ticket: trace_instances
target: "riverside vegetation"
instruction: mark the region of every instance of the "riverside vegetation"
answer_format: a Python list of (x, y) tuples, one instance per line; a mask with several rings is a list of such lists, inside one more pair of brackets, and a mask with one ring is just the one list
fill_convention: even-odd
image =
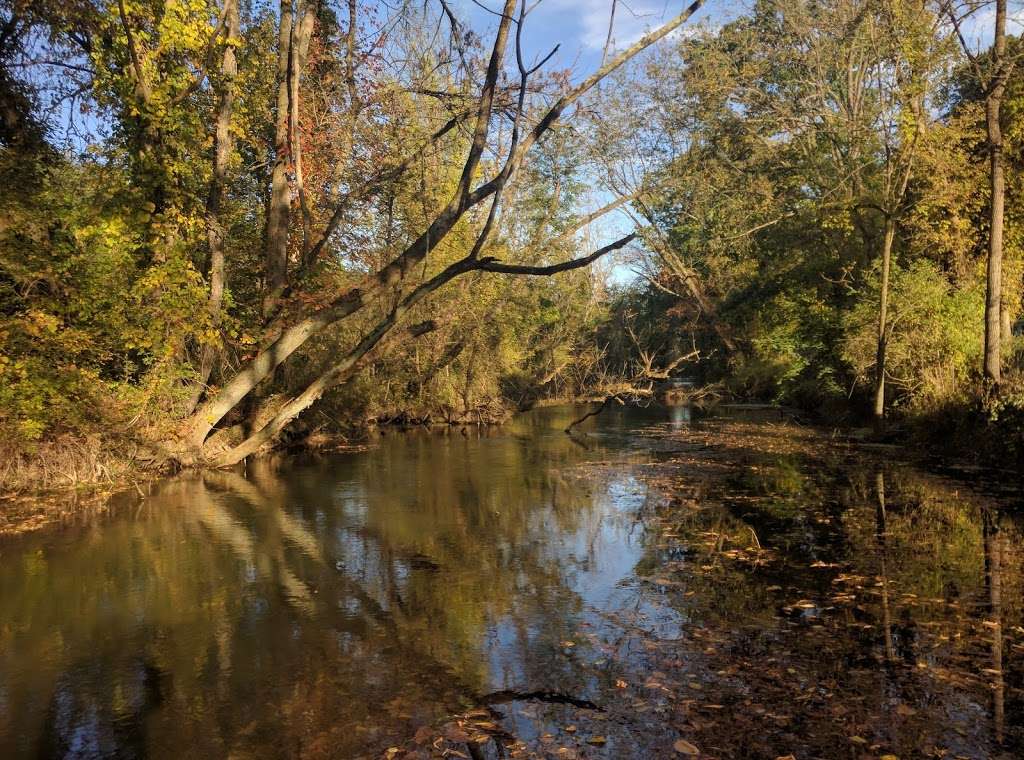
[(848, 420), (924, 421), (945, 442), (982, 431), (1002, 466), (1020, 450), (1020, 354), (1015, 329), (1021, 305), (1020, 162), (1024, 89), (1015, 73), (1020, 43), (1007, 29), (1007, 4), (916, 0), (770, 0), (742, 8), (711, 8), (723, 24), (694, 22), (699, 0), (628, 45), (616, 45), (612, 26), (601, 62), (591, 71), (562, 70), (530, 45), (530, 8), (511, 0), (472, 20), (449, 2), (167, 0), (3, 0), (0, 17), (0, 467), (7, 490), (118, 478), (142, 466), (225, 466), (277, 446), (350, 436), (374, 419), (481, 422), (541, 399), (643, 395), (654, 379), (683, 371), (734, 397), (786, 403)]

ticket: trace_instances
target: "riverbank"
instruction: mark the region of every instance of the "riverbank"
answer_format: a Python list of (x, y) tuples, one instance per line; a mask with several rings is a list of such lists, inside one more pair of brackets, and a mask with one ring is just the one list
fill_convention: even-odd
[[(64, 524), (80, 516), (103, 512), (107, 500), (116, 495), (145, 494), (151, 484), (168, 476), (167, 472), (154, 470), (151, 459), (139, 455), (147, 449), (137, 441), (98, 435), (70, 436), (39, 443), (32, 452), (6, 450), (0, 460), (0, 536), (9, 536)], [(867, 450), (892, 452), (924, 466), (976, 479), (1001, 480), (1018, 489), (1024, 470), (1017, 466), (1024, 452), (1024, 446), (1000, 445), (988, 439), (996, 436), (1008, 441), (1014, 431), (987, 422), (977, 411), (956, 407), (923, 419), (912, 419), (893, 425), (881, 439), (872, 428), (828, 427), (825, 420), (817, 419), (807, 427), (792, 428), (814, 433), (831, 445), (851, 445)], [(274, 460), (290, 456), (362, 450), (373, 444), (383, 431), (462, 429), (502, 426), (514, 416), (507, 408), (490, 407), (459, 416), (447, 411), (398, 411), (379, 415), (341, 430), (302, 429), (275, 451), (260, 456)], [(700, 414), (751, 414), (769, 423), (792, 422), (807, 417), (798, 410), (766, 404), (720, 403), (700, 410)], [(591, 397), (576, 399), (542, 399), (531, 404), (530, 409), (545, 409), (570, 404), (591, 406), (590, 412), (599, 409), (606, 397)]]
[(894, 447), (865, 447), (824, 430), (775, 421), (720, 420), (689, 427), (653, 426), (639, 432), (652, 461), (631, 466), (647, 496), (629, 517), (651, 532), (650, 547), (629, 585), (637, 600), (631, 613), (596, 611), (598, 624), (582, 625), (557, 647), (576, 678), (528, 684), (528, 689), (487, 698), (382, 754), (387, 759), (451, 756), (498, 757), (535, 758), (705, 757), (1012, 758), (1024, 748), (1019, 678), (1024, 654), (1020, 593), (1023, 587), (1020, 517), (993, 493), (1000, 484), (976, 479), (973, 485), (911, 467), (909, 454)]

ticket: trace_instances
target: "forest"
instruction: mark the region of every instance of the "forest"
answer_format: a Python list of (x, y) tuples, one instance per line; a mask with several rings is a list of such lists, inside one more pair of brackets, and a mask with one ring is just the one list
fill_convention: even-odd
[(593, 67), (556, 67), (557, 51), (531, 43), (530, 3), (470, 4), (477, 16), (450, 2), (287, 0), (5, 0), (0, 11), (0, 205), (0, 456), (8, 483), (30, 485), (70, 471), (82, 480), (140, 465), (226, 466), (275, 447), (358, 437), (368, 423), (400, 420), (485, 424), (549, 399), (639, 399), (668, 377), (692, 377), (707, 396), (790, 405), (813, 416), (877, 429), (925, 428), (946, 443), (964, 431), (986, 430), (1004, 451), (1018, 450), (1024, 396), (1018, 323), (1022, 301), (1020, 168), (1024, 88), (1015, 73), (1017, 9), (1000, 0), (762, 0), (699, 19), (702, 0), (651, 21), (645, 34), (620, 45), (611, 33)]
[(386, 760), (934, 759), (1009, 760), (1024, 757), (1024, 332), (1024, 4), (1003, 0), (0, 0), (0, 758), (276, 758)]

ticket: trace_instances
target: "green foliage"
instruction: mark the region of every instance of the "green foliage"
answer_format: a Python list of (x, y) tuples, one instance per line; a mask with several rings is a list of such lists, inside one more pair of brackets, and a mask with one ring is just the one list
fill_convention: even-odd
[[(629, 262), (643, 277), (609, 291), (603, 272), (574, 271), (549, 278), (517, 278), (479, 272), (459, 277), (409, 309), (340, 386), (326, 389), (321, 415), (309, 415), (308, 428), (400, 412), (456, 418), (489, 417), (541, 398), (585, 395), (697, 350), (702, 362), (674, 368), (725, 384), (737, 394), (817, 407), (866, 397), (875, 359), (874, 324), (880, 299), (877, 264), (887, 218), (896, 222), (888, 347), (891, 397), (903, 408), (934, 407), (961, 393), (977, 362), (986, 213), (983, 117), (968, 67), (926, 6), (901, 0), (758, 0), (748, 12), (624, 67), (574, 109), (572, 128), (549, 129), (511, 176), (481, 256), (542, 266), (593, 251), (593, 240), (575, 232), (581, 209), (627, 193), (646, 248)], [(457, 189), (470, 143), (473, 109), (488, 53), (474, 34), (438, 46), (436, 9), (415, 4), (317, 4), (307, 62), (280, 49), (278, 6), (241, 2), (238, 34), (225, 34), (226, 5), (200, 0), (45, 3), (10, 25), (0, 49), (0, 94), (5, 100), (0, 148), (0, 197), (0, 437), (18, 447), (68, 433), (136, 430), (160, 439), (286, 329), (351, 295), (360, 308), (308, 340), (220, 424), (241, 430), (339, 364), (410, 292), (474, 250), (488, 213), (486, 202), (474, 207), (398, 277), (371, 278), (432, 226)], [(1024, 90), (1016, 79), (1007, 91), (1006, 319), (1018, 318), (1024, 272), (1019, 177)], [(475, 182), (501, 171), (515, 99), (503, 88)], [(564, 74), (536, 74), (524, 102), (526, 124), (535, 124), (566, 85)], [(24, 65), (32, 44), (70, 68), (72, 85), (56, 83), (52, 71)], [(90, 126), (64, 145), (47, 96)], [(287, 218), (285, 261), (268, 247), (268, 218)], [(274, 270), (284, 268), (285, 292), (271, 293)], [(411, 338), (407, 327), (429, 320), (435, 329)], [(299, 77), (279, 83), (279, 61)], [(296, 107), (277, 113), (284, 91)], [(214, 272), (223, 253), (223, 282)]]
[(7, 442), (32, 441), (64, 431), (116, 424), (131, 416), (172, 412), (183, 376), (192, 372), (179, 361), (185, 340), (200, 338), (206, 327), (203, 284), (186, 256), (168, 250), (159, 262), (146, 264), (143, 223), (133, 204), (110, 189), (125, 185), (125, 174), (116, 168), (92, 163), (70, 164), (58, 160), (47, 165), (23, 162), (7, 153), (0, 168), (0, 181), (21, 185), (23, 193), (5, 194), (0, 205), (0, 372), (0, 434)]
[[(722, 380), (738, 396), (794, 403), (813, 409), (858, 408), (873, 392), (881, 295), (879, 277), (886, 218), (895, 223), (887, 337), (888, 406), (917, 413), (967, 399), (980, 364), (983, 286), (988, 230), (988, 174), (982, 94), (953, 34), (923, 5), (901, 2), (775, 0), (760, 2), (725, 25), (683, 39), (644, 68), (645, 87), (629, 110), (652, 122), (637, 148), (647, 155), (650, 145), (667, 146), (660, 170), (646, 177), (648, 238), (654, 258), (646, 269), (651, 286), (637, 292), (653, 336), (682, 327), (701, 345), (705, 380)], [(1015, 323), (1021, 310), (1022, 266), (1019, 185), (1020, 79), (1010, 82), (1003, 111), (1008, 182), (1004, 268), (1004, 323)], [(642, 338), (641, 351), (657, 346), (654, 338)], [(1007, 358), (1019, 361), (1008, 343)]]
[[(909, 405), (929, 406), (956, 395), (979, 362), (981, 347), (978, 326), (982, 322), (984, 290), (980, 282), (968, 287), (955, 288), (935, 264), (927, 260), (916, 260), (906, 267), (894, 264), (891, 274), (890, 307), (887, 329), (887, 379), (899, 392), (899, 402)], [(855, 305), (844, 317), (843, 358), (850, 366), (858, 383), (869, 384), (874, 376), (878, 322), (877, 308), (880, 277), (877, 265), (869, 273), (867, 280), (857, 294)]]
[(830, 354), (831, 338), (834, 334), (837, 315), (834, 307), (822, 302), (814, 291), (793, 291), (778, 294), (761, 303), (749, 327), (749, 350), (737, 361), (731, 380), (731, 386), (743, 395), (768, 400), (814, 405), (843, 394), (836, 378), (837, 374), (834, 358)]

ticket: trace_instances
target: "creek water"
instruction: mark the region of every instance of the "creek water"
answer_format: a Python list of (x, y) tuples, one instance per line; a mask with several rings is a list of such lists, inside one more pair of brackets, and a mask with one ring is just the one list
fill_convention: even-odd
[[(0, 757), (373, 757), (449, 715), (489, 700), (502, 726), (543, 757), (672, 757), (680, 737), (715, 757), (1019, 756), (1024, 648), (1021, 521), (1002, 498), (885, 458), (773, 446), (787, 435), (770, 421), (747, 423), (740, 438), (714, 420), (692, 421), (678, 409), (614, 410), (587, 422), (578, 436), (561, 432), (581, 408), (557, 407), (532, 411), (495, 430), (386, 432), (366, 451), (252, 465), (244, 472), (185, 476), (157, 484), (145, 498), (123, 498), (100, 516), (0, 543)], [(540, 692), (594, 702), (598, 710), (530, 695)]]

